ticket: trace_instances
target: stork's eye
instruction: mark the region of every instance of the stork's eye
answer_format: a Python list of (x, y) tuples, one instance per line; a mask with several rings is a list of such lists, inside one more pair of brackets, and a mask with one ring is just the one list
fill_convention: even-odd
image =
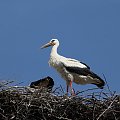
[(50, 41), (52, 42), (56, 41), (54, 40)]

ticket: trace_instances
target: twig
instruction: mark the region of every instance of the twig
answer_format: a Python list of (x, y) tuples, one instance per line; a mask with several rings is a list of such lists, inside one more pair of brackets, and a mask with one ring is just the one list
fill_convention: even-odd
[(60, 116), (62, 117), (53, 116), (56, 118), (60, 120), (73, 120), (68, 118), (67, 118)]
[(103, 74), (104, 79), (108, 89), (111, 95), (112, 97), (113, 95), (113, 93), (111, 91), (106, 79), (105, 75)]
[(53, 93), (57, 92), (55, 91), (61, 88), (59, 87), (58, 87), (54, 89)]
[(91, 90), (100, 89), (98, 88), (91, 88), (86, 90), (80, 91), (79, 91), (75, 94), (77, 95), (81, 93), (86, 92)]
[(106, 109), (98, 116), (97, 120), (98, 120), (102, 117), (100, 116), (104, 116), (103, 115), (106, 111), (110, 109), (115, 100), (116, 100), (117, 96), (116, 96), (112, 102), (110, 104), (107, 109)]
[(60, 84), (61, 91), (64, 95), (64, 91), (61, 85)]
[(1, 113), (0, 114), (5, 120), (8, 118), (6, 116)]

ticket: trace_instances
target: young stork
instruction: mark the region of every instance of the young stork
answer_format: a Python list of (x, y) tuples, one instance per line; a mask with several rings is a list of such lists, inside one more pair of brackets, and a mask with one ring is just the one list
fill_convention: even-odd
[(63, 78), (64, 79), (66, 80), (67, 90), (67, 94), (70, 86), (70, 91), (73, 96), (74, 94), (74, 90), (72, 88), (72, 82), (75, 82), (77, 84), (94, 84), (98, 86), (99, 88), (103, 88), (103, 87), (105, 83), (99, 76), (91, 71), (89, 66), (84, 63), (74, 59), (68, 58), (62, 56), (57, 53), (57, 49), (59, 45), (59, 41), (56, 39), (52, 39), (51, 41), (46, 44), (41, 47), (41, 48), (45, 48), (51, 46), (52, 46), (52, 51), (51, 49), (49, 64), (59, 72), (57, 73), (60, 73)]
[(48, 92), (52, 91), (53, 85), (54, 87), (54, 82), (52, 78), (48, 76), (49, 77), (46, 77), (42, 79), (35, 81), (30, 84), (30, 88), (40, 89), (44, 89), (43, 88), (47, 90)]

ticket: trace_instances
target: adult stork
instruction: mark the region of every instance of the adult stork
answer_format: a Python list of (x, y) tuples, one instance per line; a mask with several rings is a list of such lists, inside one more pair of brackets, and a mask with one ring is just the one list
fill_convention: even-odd
[(49, 64), (59, 72), (57, 73), (60, 73), (63, 78), (64, 79), (66, 80), (67, 90), (67, 94), (69, 90), (69, 86), (70, 87), (70, 91), (72, 95), (74, 94), (74, 90), (72, 88), (72, 82), (75, 82), (77, 84), (94, 84), (98, 86), (100, 88), (104, 88), (102, 87), (106, 84), (105, 83), (102, 78), (101, 79), (98, 75), (91, 71), (89, 66), (84, 63), (74, 59), (68, 58), (62, 56), (57, 53), (57, 49), (59, 45), (59, 43), (58, 39), (52, 39), (51, 41), (46, 44), (41, 47), (41, 48), (45, 48), (51, 46), (52, 46), (52, 51), (51, 49)]

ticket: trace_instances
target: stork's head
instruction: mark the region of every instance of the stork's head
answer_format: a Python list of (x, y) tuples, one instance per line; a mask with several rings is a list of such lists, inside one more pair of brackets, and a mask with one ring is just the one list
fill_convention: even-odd
[(49, 42), (41, 47), (42, 49), (50, 46), (56, 46), (54, 45), (59, 46), (59, 42), (58, 39), (51, 39), (50, 42)]

